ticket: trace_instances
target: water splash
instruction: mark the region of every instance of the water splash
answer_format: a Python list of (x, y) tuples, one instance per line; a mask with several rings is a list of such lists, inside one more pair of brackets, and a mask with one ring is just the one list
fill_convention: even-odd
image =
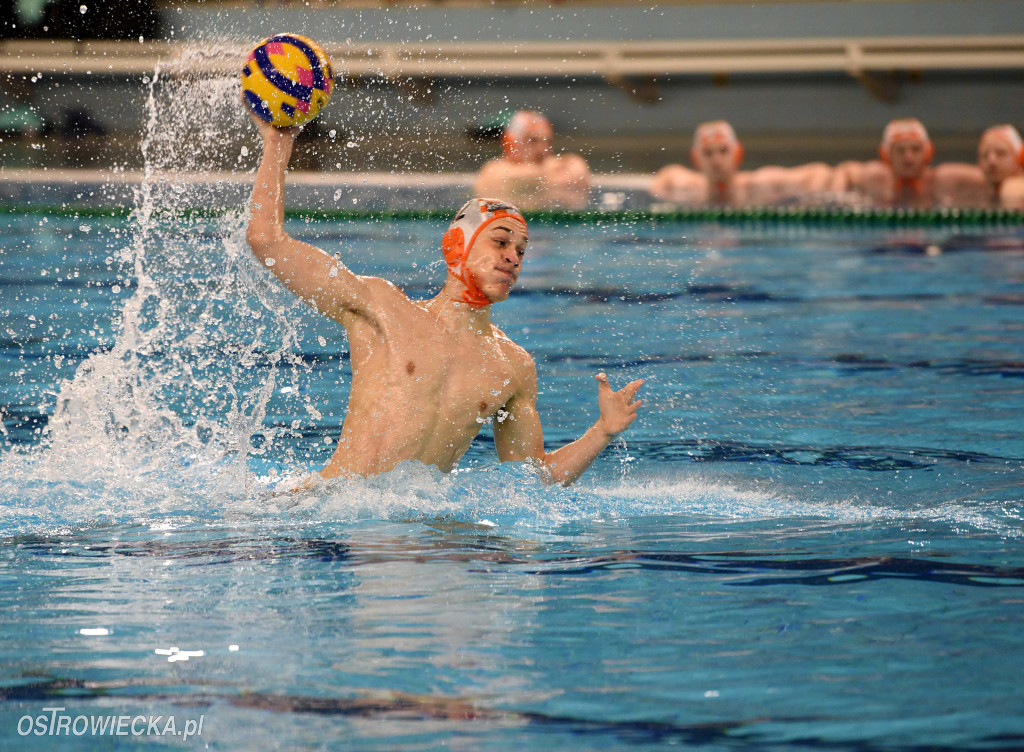
[[(225, 129), (247, 128), (234, 77), (185, 75), (179, 62), (169, 61), (149, 77), (145, 129), (141, 144), (145, 165), (144, 178), (135, 193), (131, 242), (116, 251), (117, 263), (130, 270), (134, 288), (116, 317), (113, 347), (90, 354), (71, 379), (63, 380), (42, 443), (7, 454), (2, 465), (5, 519), (72, 522), (180, 512), (217, 513), (242, 499), (255, 482), (246, 462), (251, 454), (272, 450), (281, 430), (263, 425), (268, 402), (278, 384), (295, 382), (308, 368), (296, 354), (297, 330), (289, 315), (296, 304), (260, 274), (244, 242), (245, 208), (235, 192), (218, 193), (189, 180), (191, 174), (214, 168)], [(226, 54), (206, 47), (185, 52), (183, 58)], [(294, 389), (291, 410), (302, 410), (298, 390)], [(196, 214), (196, 205), (213, 211)]]

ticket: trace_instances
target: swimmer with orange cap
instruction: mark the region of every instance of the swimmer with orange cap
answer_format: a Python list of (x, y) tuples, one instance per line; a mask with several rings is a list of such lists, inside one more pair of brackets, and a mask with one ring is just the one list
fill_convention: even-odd
[(730, 206), (773, 205), (815, 202), (829, 184), (831, 169), (823, 163), (813, 163), (792, 168), (768, 166), (751, 171), (740, 171), (745, 151), (732, 126), (724, 120), (702, 123), (695, 131), (690, 155), (694, 170), (678, 164), (667, 165), (656, 173), (649, 187), (649, 193), (657, 200), (680, 204)]
[(1024, 180), (1024, 144), (1018, 131), (1012, 125), (1000, 124), (987, 129), (979, 139), (976, 164), (958, 163), (944, 163), (936, 166), (935, 189), (937, 204), (941, 206), (987, 208), (1006, 206), (1016, 202), (1014, 196), (1020, 194), (1019, 186)]
[(550, 121), (541, 113), (530, 110), (521, 110), (514, 114), (503, 131), (501, 157), (490, 160), (480, 169), (474, 185), (474, 193), (478, 195), (494, 195), (513, 202), (525, 209), (559, 208), (582, 209), (589, 203), (591, 175), (587, 162), (577, 154), (555, 155), (552, 150), (554, 131)]
[(506, 300), (520, 275), (528, 241), (528, 228), (521, 212), (506, 201), (473, 198), (457, 212), (441, 243), (447, 272), (441, 292), (429, 300), (412, 300), (388, 280), (356, 274), (330, 254), (289, 236), (284, 230), (284, 184), (297, 129), (278, 129), (254, 119), (263, 139), (263, 152), (252, 195), (247, 239), (253, 253), (293, 294), (346, 329), (350, 347), (352, 380), (348, 406), (336, 452), (319, 474), (324, 478), (370, 476), (390, 471), (403, 461), (414, 460), (447, 472), (455, 468), (484, 423), (493, 421), (494, 438), (499, 460), (535, 462), (546, 481), (567, 485), (577, 479), (609, 443), (635, 420), (641, 401), (635, 398), (643, 382), (639, 379), (614, 392), (604, 373), (596, 375), (600, 418), (580, 438), (549, 453), (545, 448), (537, 408), (538, 380), (534, 360), (490, 321), (491, 305)]
[(918, 119), (894, 119), (884, 129), (879, 149), (879, 159), (866, 162), (847, 161), (840, 164), (834, 169), (831, 191), (841, 202), (883, 207), (930, 208), (936, 204), (934, 169), (930, 166), (934, 153), (933, 144), (923, 124)]
[(996, 205), (1006, 182), (1012, 179), (1019, 182), (1024, 174), (1024, 141), (1016, 128), (1008, 123), (989, 127), (983, 134), (978, 144), (978, 165), (985, 177), (987, 183), (991, 190), (992, 203)]

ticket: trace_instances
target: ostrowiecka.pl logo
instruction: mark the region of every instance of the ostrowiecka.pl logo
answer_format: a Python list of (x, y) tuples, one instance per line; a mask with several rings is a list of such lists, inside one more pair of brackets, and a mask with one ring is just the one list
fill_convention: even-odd
[(179, 722), (174, 715), (72, 715), (64, 713), (65, 707), (43, 707), (39, 716), (25, 715), (18, 720), (17, 733), (22, 736), (175, 736), (185, 740), (202, 734), (204, 715)]

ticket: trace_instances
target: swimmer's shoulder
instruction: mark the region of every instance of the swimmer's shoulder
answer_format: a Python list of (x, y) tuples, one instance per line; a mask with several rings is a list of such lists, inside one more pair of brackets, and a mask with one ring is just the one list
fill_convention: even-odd
[(504, 157), (496, 157), (489, 160), (482, 165), (478, 172), (478, 177), (488, 177), (497, 174), (501, 174), (508, 171), (513, 164)]
[(473, 192), (478, 195), (490, 195), (501, 191), (503, 187), (503, 182), (506, 178), (511, 165), (506, 159), (500, 157), (489, 160), (481, 166), (474, 182)]
[(534, 369), (536, 368), (534, 360), (528, 351), (509, 337), (498, 327), (492, 323), (491, 328), (492, 336), (502, 349), (506, 357), (515, 364), (521, 366)]
[(978, 165), (974, 164), (958, 162), (944, 162), (934, 167), (934, 174), (937, 182), (958, 184), (969, 183), (982, 183), (986, 182), (985, 174)]
[(999, 199), (1001, 206), (1008, 209), (1019, 210), (1024, 209), (1024, 176), (1011, 176), (1004, 181), (1001, 186), (999, 192)]
[(691, 178), (699, 176), (699, 173), (678, 163), (671, 163), (662, 167), (655, 173), (654, 178), (664, 180), (684, 178)]
[(416, 305), (400, 287), (391, 281), (384, 278), (373, 276), (360, 276), (361, 280), (378, 306), (390, 309), (410, 309)]
[(385, 278), (374, 276), (366, 276), (360, 275), (359, 279), (373, 292), (385, 296), (407, 297), (403, 291), (393, 282)]

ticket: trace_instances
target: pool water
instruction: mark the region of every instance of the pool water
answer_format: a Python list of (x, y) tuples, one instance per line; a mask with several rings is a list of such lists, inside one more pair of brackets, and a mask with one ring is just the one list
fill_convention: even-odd
[[(496, 463), (488, 425), (452, 476), (410, 463), (378, 479), (328, 482), (297, 494), (279, 492), (290, 480), (325, 464), (338, 437), (350, 378), (344, 331), (299, 305), (248, 255), (241, 215), (150, 214), (164, 199), (142, 194), (132, 217), (13, 211), (0, 219), (0, 418), (0, 724), (6, 749), (52, 748), (25, 716), (174, 716), (178, 727), (203, 717), (198, 737), (63, 735), (60, 748), (162, 744), (219, 749), (458, 749), (587, 750), (679, 746), (707, 749), (1003, 749), (1024, 747), (1020, 694), (1024, 600), (1024, 361), (1024, 253), (1017, 229), (978, 235), (955, 229), (853, 231), (782, 224), (737, 227), (640, 220), (537, 222), (519, 287), (493, 316), (537, 361), (546, 443), (555, 447), (581, 434), (597, 416), (594, 374), (605, 370), (615, 385), (644, 377), (642, 415), (573, 488), (547, 487), (528, 466)], [(413, 297), (429, 297), (441, 283), (440, 221), (367, 219), (290, 219), (290, 232), (343, 257), (356, 272), (391, 278)]]
[[(1024, 602), (1023, 431), (1024, 254), (1020, 226), (979, 233), (955, 226), (854, 231), (789, 222), (690, 224), (619, 215), (535, 222), (521, 284), (494, 319), (536, 357), (546, 442), (553, 448), (578, 436), (597, 418), (594, 374), (605, 370), (615, 384), (645, 377), (643, 414), (574, 487), (547, 487), (527, 465), (497, 463), (487, 427), (451, 476), (410, 462), (374, 480), (325, 482), (298, 494), (284, 489), (327, 461), (340, 433), (350, 376), (344, 332), (294, 301), (246, 249), (240, 200), (228, 184), (201, 194), (185, 176), (209, 172), (224, 128), (247, 128), (232, 79), (166, 77), (149, 76), (148, 123), (141, 142), (147, 179), (136, 189), (131, 216), (43, 210), (41, 200), (0, 215), (0, 735), (4, 749), (142, 748), (413, 750), (598, 750), (689, 746), (709, 750), (940, 750), (1024, 748), (1020, 693)], [(440, 219), (385, 220), (375, 215), (289, 220), (290, 232), (343, 257), (356, 272), (386, 276), (417, 298), (429, 297), (441, 284)], [(319, 206), (359, 208), (360, 188), (330, 187)], [(255, 155), (242, 150), (237, 168), (251, 168)]]

